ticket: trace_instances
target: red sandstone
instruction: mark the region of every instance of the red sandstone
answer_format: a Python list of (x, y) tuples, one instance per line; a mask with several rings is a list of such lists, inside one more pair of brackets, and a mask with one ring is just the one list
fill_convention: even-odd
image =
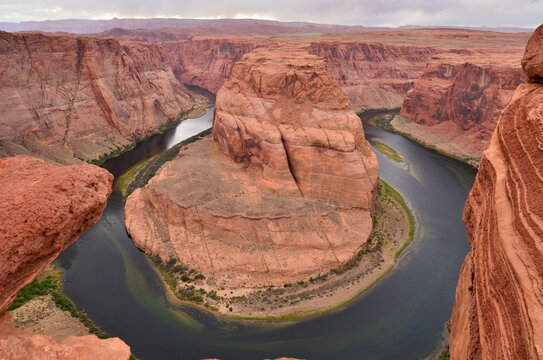
[(135, 244), (149, 254), (158, 255), (165, 261), (174, 258), (206, 275), (208, 284), (233, 287), (277, 286), (339, 268), (351, 260), (363, 247), (371, 231), (373, 204), (378, 175), (376, 158), (364, 136), (360, 121), (349, 107), (349, 102), (329, 74), (324, 60), (295, 47), (278, 47), (266, 50), (262, 47), (244, 56), (234, 67), (233, 76), (218, 93), (212, 139), (206, 139), (190, 145), (174, 160), (164, 166), (145, 188), (136, 190), (127, 200), (125, 211), (126, 226)]
[(543, 248), (541, 242), (543, 235), (543, 181), (541, 175), (543, 168), (543, 149), (540, 142), (543, 137), (543, 83), (536, 83), (536, 69), (543, 64), (543, 50), (540, 26), (528, 43), (523, 65), (540, 58), (540, 63), (524, 67), (530, 80), (535, 83), (519, 85), (510, 102), (501, 115), (489, 145), (485, 151), (474, 186), (469, 196), (464, 212), (464, 218), (471, 247), (461, 270), (451, 322), (450, 350), (452, 359), (543, 359)]
[(204, 101), (201, 97), (190, 92), (180, 84), (157, 50), (153, 45), (141, 43), (120, 43), (116, 40), (69, 36), (51, 36), (33, 33), (27, 34), (13, 34), (0, 32), (0, 84), (0, 107), (2, 114), (0, 121), (0, 154), (9, 155), (20, 154), (33, 155), (63, 163), (75, 163), (96, 158), (130, 144), (136, 140), (153, 134), (160, 126), (168, 121), (176, 121), (182, 113), (190, 111), (195, 103)]
[[(87, 229), (99, 219), (105, 207), (111, 191), (113, 176), (105, 170), (92, 165), (81, 165), (65, 167), (58, 167), (32, 157), (19, 156), (0, 160), (0, 251), (0, 312), (4, 311), (11, 303), (20, 289), (30, 282), (62, 251), (72, 243)], [(79, 337), (69, 337), (59, 344), (49, 336), (33, 334), (7, 326), (7, 315), (0, 319), (0, 352), (2, 359), (28, 359), (33, 358), (48, 359), (127, 359), (130, 355), (130, 348), (119, 339), (100, 340), (94, 335)]]

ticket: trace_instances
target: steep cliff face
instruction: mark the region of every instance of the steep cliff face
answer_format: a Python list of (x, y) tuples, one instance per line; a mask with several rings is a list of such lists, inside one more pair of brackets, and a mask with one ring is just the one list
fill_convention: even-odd
[(0, 63), (3, 69), (0, 73), (0, 107), (2, 114), (0, 121), (0, 151), (6, 154), (28, 153), (66, 163), (74, 163), (76, 159), (89, 160), (111, 152), (137, 139), (151, 134), (167, 121), (175, 121), (182, 113), (190, 110), (195, 102), (201, 101), (200, 97), (191, 93), (178, 82), (153, 45), (134, 43), (120, 44), (117, 40), (69, 36), (48, 36), (40, 34), (13, 34), (0, 32)]
[(409, 46), (392, 45), (384, 43), (368, 43), (341, 41), (325, 41), (321, 42), (312, 42), (309, 49), (311, 53), (326, 58), (332, 74), (347, 96), (351, 101), (352, 107), (356, 110), (376, 108), (401, 108), (405, 94), (412, 88), (414, 83), (418, 79), (431, 56), (443, 51), (435, 47), (427, 47), (423, 45)]
[(291, 194), (301, 193), (305, 197), (321, 199), (370, 210), (373, 205), (372, 195), (378, 174), (376, 160), (367, 142), (359, 119), (349, 107), (349, 102), (329, 73), (325, 61), (296, 48), (282, 46), (268, 51), (263, 48), (256, 50), (237, 63), (231, 78), (218, 92), (212, 136), (219, 146), (235, 162), (248, 162), (262, 169), (262, 179), (278, 190)]
[[(307, 43), (309, 52), (327, 59), (331, 73), (351, 102), (353, 109), (358, 110), (365, 108), (399, 108), (407, 91), (411, 88), (422, 72), (426, 63), (431, 56), (442, 51), (441, 49), (421, 46), (401, 46), (376, 43), (363, 43), (351, 41), (322, 41)], [(176, 41), (160, 43), (159, 45), (178, 79), (183, 82), (197, 85), (216, 93), (230, 76), (233, 66), (243, 55), (258, 46), (269, 44), (271, 40), (263, 38), (254, 40), (231, 38), (233, 39), (206, 39), (186, 41)], [(296, 42), (306, 43), (303, 39)]]
[(543, 134), (543, 84), (537, 73), (532, 71), (543, 64), (543, 43), (541, 39), (543, 27), (539, 27), (529, 41), (523, 64), (530, 83), (518, 86), (509, 104), (502, 113), (488, 147), (485, 151), (474, 186), (469, 196), (464, 212), (464, 218), (471, 246), (460, 274), (451, 322), (452, 327), (450, 341), (451, 359), (543, 359), (543, 248), (541, 242), (543, 235), (543, 201), (541, 172), (543, 168), (543, 151), (541, 145)]
[(232, 78), (218, 92), (212, 138), (203, 140), (189, 146), (173, 161), (164, 166), (145, 188), (137, 190), (128, 198), (125, 209), (125, 224), (136, 245), (148, 253), (160, 256), (164, 261), (174, 258), (206, 275), (208, 283), (232, 287), (279, 286), (298, 279), (305, 279), (346, 263), (362, 249), (371, 231), (374, 196), (378, 177), (377, 161), (366, 140), (359, 120), (349, 107), (349, 102), (327, 71), (324, 60), (297, 48), (284, 46), (276, 48), (260, 48), (246, 55), (235, 65)]
[[(0, 234), (0, 315), (11, 304), (19, 290), (29, 283), (63, 250), (76, 240), (81, 234), (98, 220), (107, 203), (107, 199), (111, 191), (113, 176), (105, 170), (92, 165), (57, 167), (32, 157), (19, 156), (0, 160)], [(49, 359), (127, 359), (130, 355), (130, 348), (119, 339), (100, 340), (95, 336), (69, 337), (61, 344), (46, 336), (33, 334), (7, 326), (5, 315), (0, 321), (0, 353), (4, 359), (28, 359), (32, 358)]]
[(488, 144), (500, 113), (510, 100), (516, 87), (523, 82), (524, 76), (518, 62), (522, 53), (485, 53), (457, 54), (447, 53), (432, 58), (412, 90), (407, 93), (400, 114), (401, 119), (396, 119), (392, 124), (395, 128), (439, 149), (465, 159), (480, 159), (483, 151)]
[(216, 93), (231, 74), (233, 66), (242, 56), (253, 48), (255, 44), (245, 41), (241, 41), (218, 39), (207, 39), (203, 40), (163, 42), (159, 45), (164, 55), (171, 67), (175, 75), (181, 82), (197, 85)]
[(349, 99), (354, 110), (377, 108), (400, 108), (407, 93), (421, 76), (427, 64), (434, 55), (449, 53), (451, 58), (462, 58), (464, 63), (472, 62), (473, 58), (483, 57), (490, 53), (498, 55), (494, 59), (515, 57), (516, 74), (519, 74), (517, 65), (528, 37), (523, 34), (508, 34), (457, 29), (437, 29), (394, 31), (336, 35), (330, 34), (318, 36), (312, 35), (299, 35), (295, 36), (283, 35), (270, 36), (258, 35), (249, 36), (206, 33), (205, 29), (194, 29), (199, 35), (189, 41), (159, 43), (176, 75), (182, 82), (195, 84), (215, 92), (230, 76), (233, 65), (241, 56), (257, 46), (267, 46), (274, 43), (297, 43), (307, 47), (310, 53), (323, 57), (327, 60), (331, 74), (341, 87)]

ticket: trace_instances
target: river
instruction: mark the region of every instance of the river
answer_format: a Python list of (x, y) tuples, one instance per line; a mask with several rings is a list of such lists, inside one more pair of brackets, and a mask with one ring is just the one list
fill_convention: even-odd
[[(417, 225), (414, 241), (403, 253), (396, 268), (368, 292), (337, 311), (295, 323), (233, 321), (189, 305), (169, 300), (165, 287), (147, 257), (133, 245), (124, 228), (123, 212), (124, 204), (118, 192), (113, 194), (101, 219), (58, 257), (58, 261), (65, 270), (64, 292), (105, 331), (124, 340), (139, 359), (150, 360), (220, 358), (224, 360), (260, 359), (287, 356), (308, 359), (420, 359), (430, 354), (441, 337), (444, 324), (450, 317), (459, 270), (469, 246), (461, 216), (465, 201), (474, 179), (475, 171), (466, 165), (433, 152), (403, 137), (365, 125), (366, 136), (389, 145), (404, 157), (404, 164), (398, 164), (376, 151), (380, 168), (380, 176), (402, 194), (416, 215)], [(105, 163), (105, 167), (117, 177), (133, 164), (211, 126), (213, 111), (209, 110), (202, 118), (183, 121), (177, 128), (139, 144), (135, 149)]]

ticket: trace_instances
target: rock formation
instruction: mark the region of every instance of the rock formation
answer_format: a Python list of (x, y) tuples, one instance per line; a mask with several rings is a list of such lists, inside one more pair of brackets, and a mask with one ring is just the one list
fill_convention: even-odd
[(408, 46), (382, 43), (364, 43), (355, 41), (351, 42), (346, 41), (331, 41), (311, 42), (310, 52), (327, 59), (332, 74), (350, 100), (353, 108), (357, 111), (364, 109), (383, 108), (397, 108), (401, 107), (406, 93), (412, 88), (431, 56), (444, 50), (435, 47), (431, 47), (421, 44)]
[(88, 160), (107, 154), (153, 133), (165, 122), (177, 120), (181, 114), (192, 109), (194, 103), (203, 100), (200, 96), (193, 94), (177, 81), (156, 47), (142, 43), (120, 43), (113, 39), (101, 39), (71, 36), (49, 36), (35, 33), (25, 34), (13, 34), (0, 32), (0, 63), (3, 70), (0, 74), (0, 107), (2, 114), (0, 121), (0, 155), (30, 154), (64, 163), (77, 163), (77, 159)]
[[(72, 243), (87, 229), (99, 219), (105, 207), (111, 191), (113, 176), (104, 170), (92, 165), (82, 165), (66, 167), (57, 167), (35, 158), (22, 156), (0, 159), (0, 233), (0, 314), (11, 304), (19, 290), (32, 281), (58, 254)], [(130, 348), (119, 339), (100, 340), (95, 336), (69, 337), (60, 344), (47, 336), (39, 335), (12, 328), (7, 325), (8, 316), (4, 315), (0, 320), (0, 352), (2, 359), (129, 359)]]
[(518, 63), (521, 53), (489, 53), (479, 54), (470, 52), (462, 54), (448, 53), (433, 57), (426, 67), (423, 74), (406, 96), (399, 117), (390, 124), (397, 130), (448, 153), (467, 160), (471, 159), (474, 164), (478, 162), (490, 139), (500, 113), (510, 100), (516, 87), (523, 82), (524, 76)]
[[(327, 60), (331, 74), (341, 87), (351, 102), (352, 108), (356, 111), (375, 108), (400, 108), (406, 94), (420, 77), (431, 58), (439, 54), (449, 54), (464, 59), (464, 63), (470, 62), (472, 58), (488, 56), (484, 54), (495, 54), (495, 59), (499, 59), (501, 53), (505, 57), (518, 56), (514, 59), (517, 75), (520, 71), (517, 64), (528, 38), (526, 34), (512, 34), (456, 29), (434, 29), (376, 32), (353, 34), (328, 34), (319, 36), (311, 35), (251, 36), (229, 35), (225, 32), (221, 35), (205, 35), (204, 29), (193, 28), (199, 35), (188, 41), (177, 41), (163, 42), (159, 44), (179, 80), (185, 83), (192, 83), (216, 92), (230, 76), (233, 65), (241, 56), (257, 46), (278, 42), (304, 44), (310, 53), (323, 57)], [(137, 32), (131, 38), (155, 40), (161, 34), (150, 34), (142, 38)], [(111, 34), (125, 39), (127, 30), (120, 35)]]
[(130, 356), (130, 347), (118, 338), (100, 339), (94, 335), (78, 336), (70, 336), (59, 343), (49, 336), (31, 333), (18, 329), (14, 328), (2, 323), (8, 317), (6, 316), (0, 319), (0, 346), (1, 358), (4, 360), (26, 360), (30, 359), (49, 360), (127, 360)]
[(279, 46), (257, 49), (245, 55), (234, 67), (231, 79), (222, 87), (217, 96), (212, 139), (204, 139), (189, 146), (174, 160), (164, 166), (145, 188), (136, 190), (127, 200), (125, 211), (125, 224), (135, 244), (149, 254), (160, 256), (165, 261), (174, 258), (208, 276), (208, 282), (233, 287), (254, 287), (268, 284), (279, 286), (289, 282), (308, 278), (345, 265), (363, 248), (371, 231), (373, 205), (378, 176), (378, 168), (376, 158), (364, 136), (360, 121), (350, 108), (348, 100), (329, 74), (324, 60), (295, 47)]
[(230, 77), (233, 66), (243, 55), (252, 49), (255, 45), (243, 40), (206, 39), (204, 40), (175, 41), (159, 43), (159, 46), (172, 69), (175, 75), (181, 82), (196, 85), (216, 93), (227, 79)]
[[(421, 74), (429, 58), (443, 50), (433, 47), (392, 45), (377, 43), (363, 43), (345, 40), (347, 41), (314, 41), (306, 45), (310, 53), (325, 58), (328, 62), (331, 73), (351, 102), (352, 107), (357, 111), (368, 108), (397, 108), (401, 107), (404, 96)], [(244, 54), (263, 44), (269, 43), (271, 39), (261, 38), (257, 40), (231, 37), (215, 39), (216, 38), (163, 42), (159, 45), (178, 79), (183, 82), (197, 85), (213, 92), (217, 91), (230, 77), (233, 66)]]
[(484, 153), (476, 180), (465, 207), (464, 218), (472, 250), (467, 256), (461, 270), (451, 322), (450, 350), (452, 359), (543, 359), (543, 247), (541, 241), (543, 237), (543, 179), (541, 175), (543, 168), (543, 82), (540, 77), (543, 66), (543, 26), (539, 26), (529, 42), (522, 63), (529, 82), (518, 87), (508, 105), (502, 113), (488, 147)]

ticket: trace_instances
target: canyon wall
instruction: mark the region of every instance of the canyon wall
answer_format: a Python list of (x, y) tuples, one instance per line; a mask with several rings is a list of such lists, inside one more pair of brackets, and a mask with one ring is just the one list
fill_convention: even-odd
[(240, 41), (221, 39), (207, 39), (201, 40), (162, 42), (159, 46), (177, 78), (182, 82), (199, 86), (212, 92), (216, 93), (231, 74), (233, 66), (243, 55), (251, 50), (256, 45), (246, 41)]
[(310, 53), (326, 58), (332, 74), (351, 102), (352, 107), (357, 111), (364, 109), (383, 108), (397, 108), (401, 107), (406, 93), (412, 88), (414, 83), (420, 76), (429, 58), (443, 50), (435, 47), (429, 47), (422, 44), (407, 46), (382, 43), (369, 43), (342, 41), (322, 41), (320, 42), (312, 42), (309, 48)]
[(452, 359), (543, 359), (543, 224), (543, 177), (543, 149), (541, 145), (543, 134), (543, 26), (540, 26), (529, 40), (522, 63), (528, 83), (520, 85), (499, 118), (496, 128), (482, 159), (475, 183), (466, 204), (464, 218), (472, 251), (467, 256), (461, 270), (451, 322), (450, 350)]
[[(427, 84), (433, 80), (441, 82), (454, 81), (446, 70), (435, 71), (440, 65), (454, 67), (470, 64), (482, 70), (471, 69), (472, 73), (484, 70), (492, 76), (478, 79), (478, 85), (483, 81), (491, 84), (481, 85), (485, 89), (490, 86), (491, 90), (466, 89), (475, 102), (486, 103), (487, 108), (493, 110), (505, 106), (518, 82), (512, 85), (506, 83), (521, 78), (521, 73), (518, 64), (527, 38), (526, 34), (505, 34), (457, 29), (442, 29), (376, 32), (363, 34), (276, 36), (255, 35), (251, 36), (217, 34), (208, 36), (201, 28), (200, 33), (191, 40), (163, 42), (159, 44), (179, 80), (186, 83), (192, 83), (216, 92), (230, 76), (233, 65), (245, 53), (257, 47), (271, 45), (275, 43), (296, 43), (306, 47), (310, 53), (323, 57), (327, 60), (331, 73), (349, 99), (354, 110), (385, 108), (400, 108), (407, 93), (418, 83), (417, 89), (413, 94), (414, 99), (418, 95), (433, 97)], [(149, 37), (155, 41), (159, 35), (150, 30)], [(404, 109), (404, 115), (412, 114), (413, 108)], [(507, 68), (514, 69), (509, 77), (505, 76)], [(450, 109), (453, 117), (462, 111)], [(431, 107), (425, 110), (426, 115), (433, 111)], [(466, 83), (470, 78), (457, 79)], [(495, 60), (507, 59), (504, 64)], [(428, 73), (423, 73), (429, 62)], [(471, 116), (477, 117), (479, 109)], [(441, 114), (433, 113), (431, 117), (436, 117)], [(442, 89), (443, 101), (447, 101)], [(486, 96), (491, 96), (492, 100), (485, 100)], [(136, 33), (131, 37), (138, 38)]]
[(125, 224), (135, 244), (147, 253), (168, 262), (171, 258), (206, 275), (206, 285), (250, 288), (268, 285), (278, 286), (320, 274), (345, 265), (363, 249), (372, 229), (373, 206), (378, 177), (378, 165), (358, 118), (350, 108), (349, 102), (329, 73), (324, 59), (309, 54), (299, 47), (282, 45), (256, 49), (242, 57), (234, 67), (231, 79), (218, 91), (212, 137), (187, 146), (176, 159), (166, 164), (145, 188), (136, 190), (127, 200), (125, 210)]
[[(297, 41), (307, 47), (309, 52), (327, 59), (331, 73), (351, 102), (352, 107), (357, 111), (370, 108), (400, 108), (405, 95), (421, 74), (429, 58), (443, 50), (422, 46), (402, 46), (377, 43), (363, 43), (352, 41), (324, 41), (307, 43), (303, 38)], [(264, 38), (248, 39), (232, 37), (216, 39), (215, 38), (180, 41), (163, 42), (159, 45), (178, 79), (182, 82), (197, 85), (216, 93), (230, 76), (234, 64), (246, 53), (257, 47), (272, 45), (274, 41), (281, 41), (281, 39), (268, 39)]]
[(7, 323), (9, 316), (3, 313), (15, 298), (19, 290), (29, 283), (62, 251), (75, 241), (79, 236), (99, 219), (107, 203), (107, 199), (111, 192), (113, 176), (105, 170), (92, 165), (79, 165), (64, 167), (58, 167), (32, 157), (18, 156), (0, 160), (0, 237), (0, 333), (0, 352), (2, 359), (15, 359), (19, 360), (35, 358), (48, 359), (128, 359), (131, 349), (118, 338), (102, 340), (94, 335), (79, 337), (68, 337), (59, 344), (50, 337), (31, 333), (10, 327)]
[(524, 75), (519, 65), (520, 53), (482, 53), (471, 51), (465, 51), (459, 54), (449, 53), (434, 56), (426, 66), (422, 75), (407, 94), (399, 115), (391, 124), (394, 128), (438, 149), (472, 163), (477, 164), (487, 146), (501, 112), (511, 98), (516, 87), (524, 81)]
[(0, 121), (0, 155), (29, 154), (63, 163), (75, 163), (79, 160), (90, 160), (115, 151), (153, 133), (167, 121), (176, 121), (182, 113), (190, 111), (195, 103), (204, 101), (201, 97), (192, 93), (179, 83), (158, 50), (153, 45), (142, 43), (120, 43), (113, 39), (101, 39), (71, 36), (49, 36), (41, 34), (13, 34), (0, 32), (0, 63), (3, 70), (0, 74), (0, 107), (2, 114)]

